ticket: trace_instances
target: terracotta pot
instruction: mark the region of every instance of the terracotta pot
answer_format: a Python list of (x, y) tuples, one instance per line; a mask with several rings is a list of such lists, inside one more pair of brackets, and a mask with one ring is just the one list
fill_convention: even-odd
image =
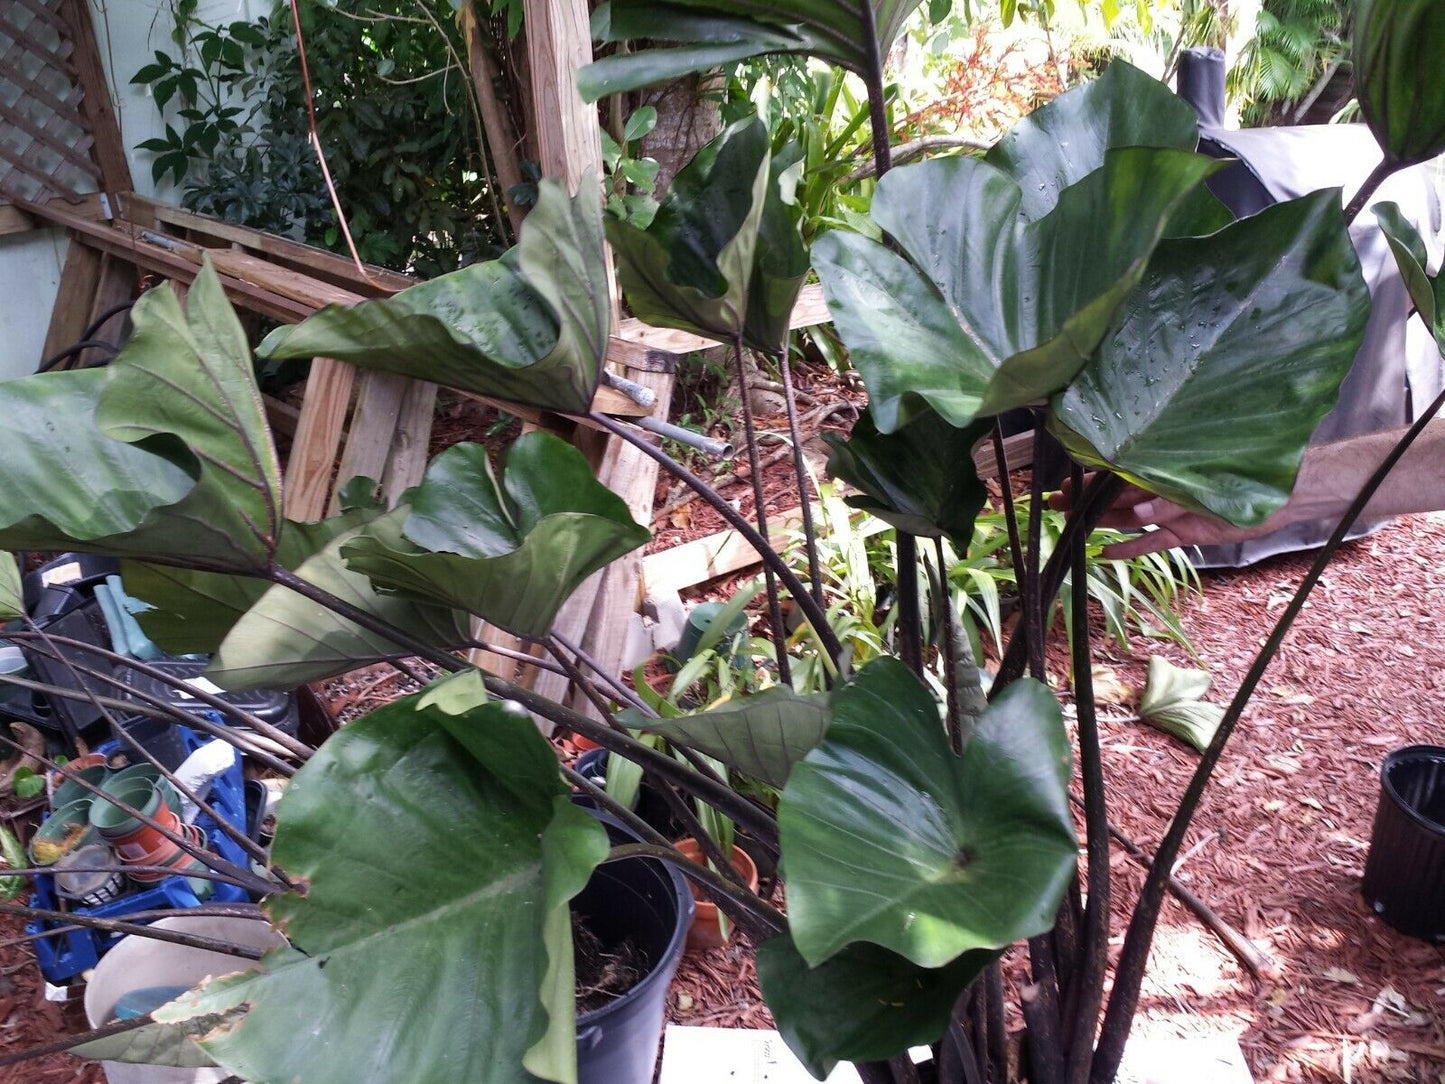
[[(134, 864), (142, 858), (166, 847), (174, 847), (161, 832), (153, 825), (125, 813), (99, 796), (90, 805), (90, 820), (119, 857)], [(170, 832), (179, 832), (180, 821), (170, 804), (171, 790), (165, 783), (128, 771), (112, 777), (102, 786), (102, 792), (127, 803)]]
[[(126, 866), (157, 866), (174, 867), (178, 873), (190, 868), (194, 860), (191, 855), (171, 840), (160, 837), (160, 844), (153, 851), (133, 857), (121, 856)], [(205, 838), (201, 829), (193, 825), (183, 825), (177, 830), (196, 847), (204, 846)], [(173, 874), (159, 873), (144, 874), (128, 874), (139, 884), (153, 884)]]
[[(723, 946), (726, 942), (722, 935), (717, 905), (705, 897), (699, 887), (689, 880), (689, 884), (695, 900), (695, 910), (693, 922), (687, 937), (687, 951), (698, 951)], [(759, 883), (758, 870), (753, 860), (742, 848), (735, 845), (732, 851), (732, 863), (751, 891), (756, 891)], [(684, 856), (701, 863), (706, 861), (699, 845), (694, 838), (686, 838), (673, 844)]]

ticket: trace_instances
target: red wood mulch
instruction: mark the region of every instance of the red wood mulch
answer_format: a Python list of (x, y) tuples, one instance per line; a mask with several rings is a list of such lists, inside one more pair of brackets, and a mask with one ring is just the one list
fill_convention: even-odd
[[(1445, 742), (1445, 515), (1406, 520), (1347, 548), (1324, 579), (1236, 732), (1186, 843), (1179, 879), (1270, 955), (1276, 970), (1256, 981), (1207, 929), (1171, 897), (1161, 920), (1136, 1028), (1137, 1034), (1194, 1035), (1222, 1032), (1237, 1035), (1257, 1081), (1445, 1081), (1445, 951), (1396, 933), (1368, 912), (1357, 892), (1377, 801), (1379, 761), (1392, 749), (1415, 742)], [(1306, 567), (1306, 558), (1292, 555), (1243, 571), (1207, 575), (1205, 597), (1187, 606), (1185, 623), (1216, 681), (1210, 699), (1224, 703)], [(1137, 722), (1126, 706), (1104, 706), (1103, 737), (1114, 825), (1146, 848), (1155, 845), (1197, 759), (1191, 749)], [(769, 1027), (745, 945), (684, 958), (668, 1014), (676, 1022), (722, 1026)], [(1151, 651), (1189, 666), (1185, 650), (1136, 636), (1131, 655), (1105, 646), (1098, 660), (1137, 695)], [(1114, 945), (1116, 952), (1143, 872), (1116, 848), (1111, 865), (1115, 876)]]

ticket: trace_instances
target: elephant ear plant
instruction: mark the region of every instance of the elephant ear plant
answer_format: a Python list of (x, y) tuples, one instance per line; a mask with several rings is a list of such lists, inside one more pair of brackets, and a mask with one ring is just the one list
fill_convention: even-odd
[[(135, 306), (136, 337), (107, 370), (36, 375), (0, 385), (15, 434), (0, 495), (0, 547), (121, 554), (130, 590), (158, 606), (141, 620), (165, 648), (213, 652), (210, 678), (229, 688), (307, 681), (380, 660), (423, 680), (424, 688), (350, 724), (315, 751), (248, 718), (284, 750), (262, 761), (291, 779), (269, 863), (211, 869), (257, 893), (288, 945), (80, 1047), (88, 1056), (213, 1061), (248, 1081), (575, 1081), (570, 901), (600, 862), (646, 854), (681, 868), (757, 946), (762, 992), (787, 1042), (816, 1077), (849, 1060), (869, 1083), (917, 1080), (905, 1051), (928, 1044), (942, 1084), (1113, 1081), (1130, 1028), (1167, 880), (1202, 792), (1246, 703), (1332, 552), (1404, 445), (1378, 470), (1286, 609), (1213, 734), (1136, 901), (1106, 999), (1111, 907), (1107, 805), (1090, 681), (1088, 592), (1069, 591), (1077, 731), (1072, 740), (1044, 670), (1047, 620), (1066, 574), (1083, 584), (1088, 533), (1125, 481), (1240, 524), (1260, 523), (1288, 499), (1309, 434), (1332, 405), (1362, 337), (1369, 303), (1336, 191), (1317, 193), (1236, 222), (1209, 193), (1191, 115), (1166, 88), (1122, 63), (1026, 117), (984, 157), (935, 160), (891, 170), (883, 59), (913, 3), (613, 0), (598, 11), (598, 36), (660, 41), (606, 58), (582, 74), (594, 96), (772, 51), (803, 53), (861, 75), (869, 93), (878, 181), (870, 238), (830, 231), (804, 250), (758, 121), (732, 125), (681, 172), (647, 228), (603, 220), (599, 193), (544, 183), (513, 254), (380, 300), (322, 312), (265, 340), (264, 356), (323, 355), (578, 415), (637, 447), (688, 484), (757, 549), (766, 570), (775, 687), (664, 721), (629, 687), (549, 632), (557, 608), (583, 579), (648, 538), (564, 442), (540, 432), (520, 437), (496, 464), (477, 446), (448, 448), (393, 509), (361, 497), (321, 523), (288, 523), (246, 344), (214, 274), (203, 269), (184, 308), (162, 287)], [(897, 533), (895, 653), (855, 666), (828, 623), (815, 555), (806, 583), (767, 544), (761, 491), (753, 523), (627, 423), (589, 411), (608, 337), (603, 237), (611, 238), (627, 303), (646, 320), (715, 337), (745, 375), (745, 348), (777, 356), (787, 388), (786, 315), (811, 266), (870, 395), (870, 407), (829, 463)], [(1075, 501), (1059, 540), (1044, 559), (1041, 485), (1031, 485), (1027, 520), (1004, 492), (1022, 613), (985, 700), (946, 591), (947, 542), (963, 558), (986, 495), (969, 454), (1005, 410), (1028, 409), (1072, 454)], [(1426, 103), (1445, 101), (1442, 36), (1411, 32), (1432, 6), (1379, 0), (1360, 8), (1366, 111), (1393, 167), (1442, 149), (1423, 111), (1399, 111), (1413, 85)], [(635, 764), (698, 838), (711, 865), (689, 862), (655, 831), (556, 760), (535, 720), (571, 729)], [(476, 616), (538, 645), (534, 665), (564, 673), (598, 710), (589, 717), (466, 662)], [(787, 914), (739, 885), (703, 825), (728, 819), (781, 859)], [(1441, 298), (1407, 224), (1382, 212), (1422, 315), (1438, 326)], [(84, 695), (109, 714), (120, 658), (91, 648), (95, 660), (72, 664)], [(570, 782), (631, 825), (645, 842), (616, 847), (569, 801)], [(789, 658), (829, 677), (827, 692), (803, 696), (791, 688)], [(1008, 991), (999, 958), (1026, 942), (1027, 981)], [(1069, 791), (1078, 764), (1087, 860), (1081, 872)], [(68, 645), (31, 626), (12, 635), (42, 652)], [(780, 603), (786, 591), (803, 617), (803, 632), (787, 637)], [(944, 702), (919, 676), (941, 656)], [(1022, 1016), (1027, 1042), (1012, 1043), (1007, 1021)]]

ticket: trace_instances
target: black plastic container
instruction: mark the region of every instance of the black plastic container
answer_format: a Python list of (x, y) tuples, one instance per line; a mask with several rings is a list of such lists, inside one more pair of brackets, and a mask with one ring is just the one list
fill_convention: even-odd
[(77, 608), (92, 596), (94, 585), (119, 572), (119, 563), (115, 558), (90, 554), (65, 553), (27, 574), (23, 582), (23, 596), (27, 613), (36, 621), (43, 623), (44, 619), (61, 615)]
[(173, 772), (186, 760), (191, 748), (187, 743), (186, 732), (180, 727), (164, 720), (145, 716), (137, 716), (119, 721), (122, 728), (165, 768)]
[[(600, 940), (604, 950), (611, 950), (629, 938), (650, 967), (649, 973), (626, 993), (602, 1007), (577, 1016), (578, 1084), (649, 1084), (653, 1079), (662, 1034), (666, 994), (683, 952), (694, 906), (691, 892), (680, 872), (654, 858), (631, 858), (597, 867), (583, 891), (572, 901), (572, 910)], [(637, 836), (611, 816), (594, 812), (606, 827), (614, 845), (640, 841)]]
[[(668, 839), (674, 839), (689, 834), (687, 826), (680, 824), (667, 800), (652, 786), (644, 781), (640, 786), (631, 808), (642, 820)], [(579, 756), (573, 766), (574, 770), (602, 789), (606, 786), (607, 768), (610, 752), (605, 749), (592, 749)]]
[[(57, 659), (45, 654), (43, 642), (28, 642), (21, 646), (31, 671), (41, 682), (69, 689), (77, 688), (77, 676), (69, 664), (108, 672), (111, 664), (99, 655), (78, 647), (56, 644), (56, 652), (63, 658)], [(92, 596), (60, 615), (37, 620), (37, 624), (51, 635), (78, 641), (109, 650), (112, 645), (102, 611)], [(103, 719), (101, 709), (88, 700), (54, 696), (48, 698), (49, 713), (29, 721), (63, 731), (73, 742), (81, 731)], [(80, 677), (103, 694), (112, 693), (99, 680), (81, 673)]]
[[(299, 723), (296, 698), (292, 693), (269, 690), (255, 690), (239, 692), (222, 691), (204, 678), (203, 674), (208, 665), (206, 660), (172, 658), (156, 660), (147, 665), (180, 681), (193, 683), (198, 690), (210, 693), (292, 736), (296, 735)], [(174, 687), (138, 671), (122, 669), (120, 679), (129, 689), (164, 701), (191, 714), (201, 715), (213, 710), (208, 704)], [(244, 729), (233, 719), (226, 717), (226, 723)]]
[(1436, 942), (1445, 941), (1445, 746), (1417, 745), (1398, 749), (1385, 758), (1381, 771), (1381, 793), (1361, 888), (1366, 902), (1387, 923), (1404, 934)]

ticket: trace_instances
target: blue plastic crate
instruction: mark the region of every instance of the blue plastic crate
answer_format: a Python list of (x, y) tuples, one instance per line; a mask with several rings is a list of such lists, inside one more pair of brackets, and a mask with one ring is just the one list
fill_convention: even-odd
[[(95, 966), (99, 960), (122, 936), (87, 927), (33, 941), (40, 970), (48, 982), (59, 985)], [(167, 909), (183, 910), (202, 904), (184, 876), (178, 875), (98, 906), (72, 908), (73, 914), (120, 919), (137, 912)], [(206, 801), (230, 826), (246, 831), (245, 789), (240, 760), (214, 780)], [(234, 864), (249, 869), (249, 856), (204, 813), (199, 813), (193, 822), (207, 833), (207, 847)], [(37, 875), (34, 880), (36, 890), (31, 899), (31, 906), (53, 910), (58, 906), (53, 875)], [(245, 888), (214, 881), (213, 891), (206, 903), (237, 903), (251, 899)], [(191, 752), (209, 741), (184, 727), (177, 727)], [(28, 934), (40, 933), (59, 924), (36, 920), (25, 927)], [(95, 751), (108, 755), (119, 750), (120, 742), (114, 741), (98, 746)]]

